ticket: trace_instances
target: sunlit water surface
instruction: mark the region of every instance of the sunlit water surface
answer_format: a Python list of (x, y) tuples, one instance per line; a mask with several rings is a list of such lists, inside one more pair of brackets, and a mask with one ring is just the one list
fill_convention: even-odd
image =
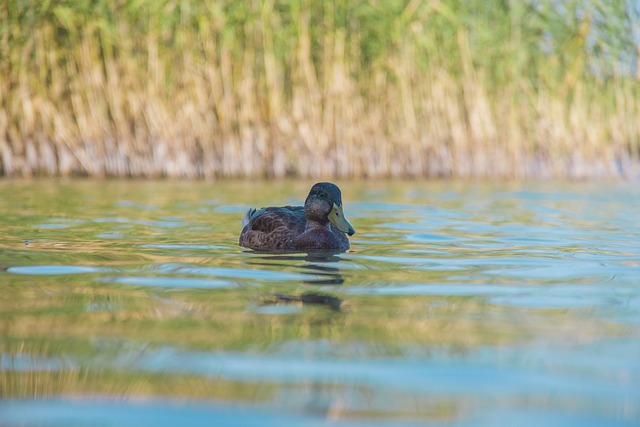
[(347, 217), (356, 229), (351, 251), (339, 255), (257, 254), (237, 246), (241, 216), (248, 207), (302, 203), (312, 182), (60, 182), (42, 181), (0, 181), (0, 425), (250, 425), (273, 426), (330, 425), (577, 425), (640, 425), (640, 191), (632, 184), (482, 184), (439, 182), (341, 182)]

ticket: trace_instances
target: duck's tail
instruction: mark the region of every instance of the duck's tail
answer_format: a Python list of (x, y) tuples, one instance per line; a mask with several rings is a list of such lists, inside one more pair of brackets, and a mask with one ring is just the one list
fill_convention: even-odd
[(250, 208), (245, 214), (242, 219), (242, 227), (244, 228), (250, 221), (253, 215), (255, 214), (256, 210), (257, 209)]

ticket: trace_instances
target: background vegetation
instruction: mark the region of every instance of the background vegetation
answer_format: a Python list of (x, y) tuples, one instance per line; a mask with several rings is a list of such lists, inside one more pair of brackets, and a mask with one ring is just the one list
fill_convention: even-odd
[(70, 0), (31, 2), (6, 0), (0, 6), (0, 173), (7, 176), (52, 175), (206, 177), (366, 177), (425, 176), (456, 177), (491, 176), (515, 178), (635, 176), (640, 168), (639, 6), (634, 1), (580, 0), (557, 1), (459, 0), (338, 0), (318, 2), (307, 0), (204, 1), (186, 0)]

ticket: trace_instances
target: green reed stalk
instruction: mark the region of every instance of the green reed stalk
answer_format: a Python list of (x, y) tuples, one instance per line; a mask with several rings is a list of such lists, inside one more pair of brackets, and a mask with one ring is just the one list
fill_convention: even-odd
[(161, 177), (424, 177), (585, 178), (637, 175), (640, 168), (640, 89), (637, 66), (639, 46), (634, 38), (640, 14), (631, 3), (598, 0), (559, 2), (404, 0), (374, 2), (265, 0), (246, 2), (64, 0), (39, 4), (9, 0), (0, 5), (0, 173), (8, 176), (67, 175)]

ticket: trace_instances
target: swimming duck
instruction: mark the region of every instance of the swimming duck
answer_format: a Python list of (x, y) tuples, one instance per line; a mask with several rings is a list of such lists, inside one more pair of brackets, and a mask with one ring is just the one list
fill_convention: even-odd
[(241, 246), (259, 250), (274, 250), (278, 251), (297, 250), (303, 251), (312, 250), (346, 251), (350, 247), (347, 235), (352, 236), (356, 231), (344, 216), (340, 189), (334, 184), (326, 182), (320, 182), (312, 186), (303, 206), (268, 207), (259, 209), (249, 209), (244, 216), (242, 222), (243, 227), (239, 240)]

